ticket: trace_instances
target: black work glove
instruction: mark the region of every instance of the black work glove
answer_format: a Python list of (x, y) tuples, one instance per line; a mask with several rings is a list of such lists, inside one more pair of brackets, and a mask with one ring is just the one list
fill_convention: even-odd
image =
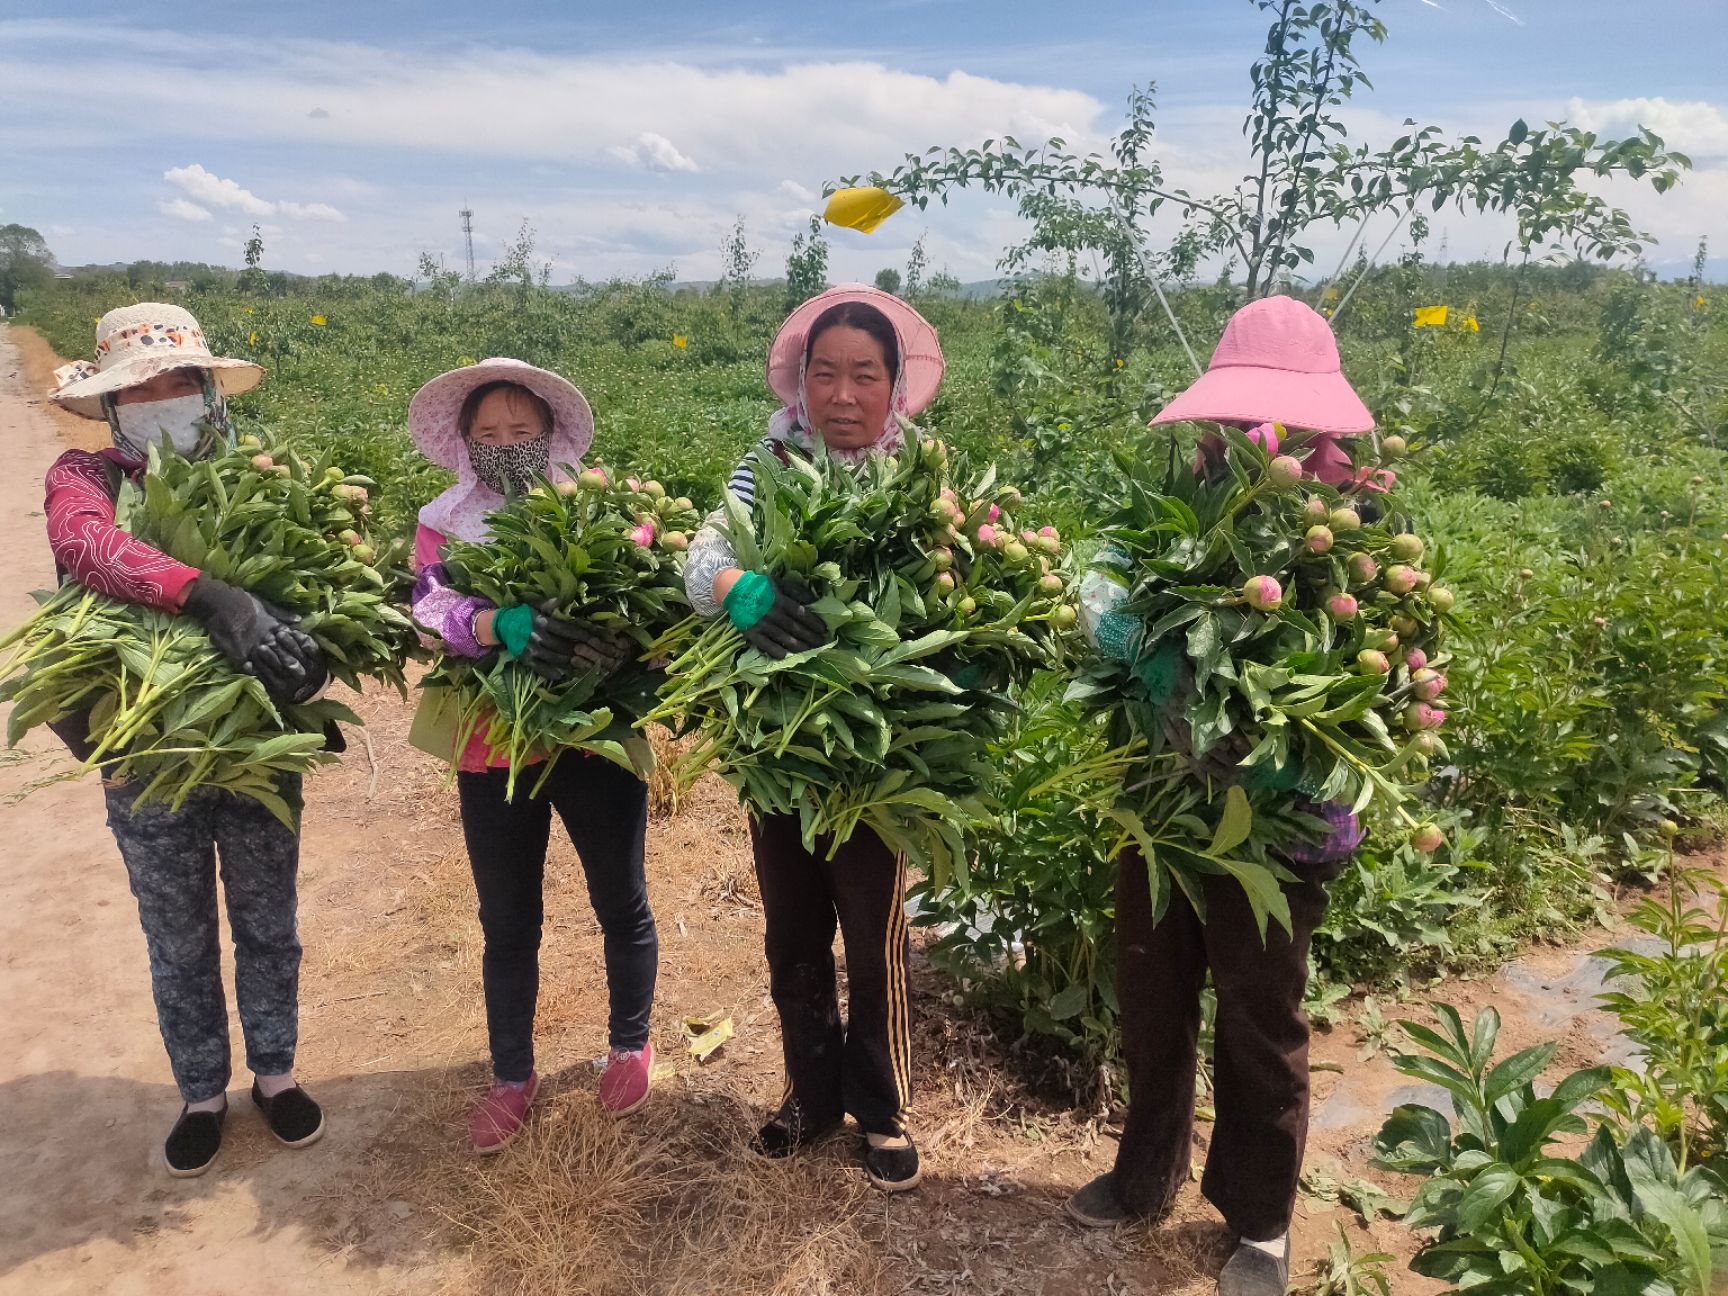
[(312, 638), (293, 628), (293, 618), (244, 590), (207, 575), (200, 575), (188, 587), (182, 610), (200, 622), (217, 650), (240, 670), (257, 677), (274, 697), (289, 702), (301, 702), (313, 695), (328, 677), (321, 652)]
[(573, 644), (572, 660), (574, 669), (579, 672), (596, 671), (606, 676), (618, 669), (634, 655), (636, 646), (627, 636), (602, 630), (586, 622), (576, 621), (567, 624), (572, 632)]
[(814, 591), (797, 578), (783, 578), (775, 584), (773, 605), (755, 623), (741, 632), (752, 646), (774, 660), (820, 647), (829, 642), (829, 633), (825, 624), (807, 605), (815, 599)]
[(579, 668), (575, 659), (578, 646), (588, 643), (582, 627), (573, 622), (546, 611), (535, 609), (532, 613), (531, 627), (526, 643), (517, 655), (519, 660), (543, 679), (554, 681), (564, 678)]

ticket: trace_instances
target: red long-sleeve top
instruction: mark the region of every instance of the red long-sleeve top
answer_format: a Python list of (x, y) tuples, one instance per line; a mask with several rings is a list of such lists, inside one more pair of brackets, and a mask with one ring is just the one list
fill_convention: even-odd
[(199, 574), (197, 569), (181, 563), (115, 526), (118, 477), (137, 478), (145, 466), (114, 449), (93, 452), (69, 449), (56, 460), (44, 478), (46, 526), (57, 568), (88, 588), (116, 598), (179, 614), (187, 587)]

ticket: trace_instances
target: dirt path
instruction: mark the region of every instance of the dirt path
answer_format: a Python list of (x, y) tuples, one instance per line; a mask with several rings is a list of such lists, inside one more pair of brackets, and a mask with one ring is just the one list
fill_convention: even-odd
[[(1211, 1208), (1191, 1189), (1169, 1226), (1098, 1236), (1068, 1225), (1060, 1202), (1114, 1156), (1111, 1129), (1029, 1095), (983, 1024), (947, 1006), (948, 985), (926, 967), (915, 968), (917, 1131), (928, 1169), (920, 1192), (888, 1200), (865, 1189), (847, 1141), (787, 1164), (765, 1164), (743, 1152), (743, 1140), (780, 1089), (778, 1031), (764, 990), (760, 925), (743, 824), (727, 789), (711, 780), (651, 825), (647, 868), (663, 946), (653, 1038), (670, 1067), (643, 1118), (621, 1127), (596, 1117), (589, 1060), (604, 1049), (606, 1005), (596, 928), (569, 844), (556, 842), (550, 861), (538, 1044), (550, 1095), (532, 1141), (483, 1163), (461, 1152), (462, 1109), (484, 1075), (477, 928), (453, 801), (436, 766), (405, 744), (409, 710), (391, 695), (358, 699), (371, 743), (309, 780), (300, 901), (305, 963), (299, 1074), (329, 1112), (329, 1137), (301, 1153), (278, 1148), (247, 1107), (238, 1057), (229, 1140), (214, 1171), (191, 1182), (165, 1176), (159, 1145), (177, 1109), (151, 1006), (142, 936), (92, 777), (20, 791), (71, 766), (45, 733), (0, 760), (0, 1167), (0, 1293), (270, 1294), (474, 1291), (803, 1293), (1208, 1293), (1229, 1241)], [(10, 470), (0, 478), (0, 627), (14, 625), (53, 576), (40, 521), (42, 473), (77, 427), (57, 428), (37, 402), (46, 348), (24, 357), (0, 330), (0, 434)], [(1610, 938), (1598, 932), (1568, 948), (1534, 952), (1492, 977), (1443, 988), (1467, 1014), (1491, 1001), (1505, 1014), (1502, 1050), (1558, 1036), (1567, 1068), (1622, 1050), (1607, 1020), (1589, 1006), (1602, 970), (1587, 955)], [(1317, 1183), (1368, 1178), (1408, 1192), (1367, 1166), (1367, 1141), (1396, 1102), (1424, 1099), (1350, 1028), (1316, 1036), (1315, 1119), (1308, 1163)], [(1345, 1222), (1358, 1249), (1411, 1253), (1409, 1233), (1385, 1218), (1369, 1226), (1323, 1195), (1304, 1195), (1295, 1220), (1297, 1273), (1306, 1273)], [(737, 1037), (704, 1067), (683, 1053), (682, 1018), (730, 1015)], [(1395, 1268), (1395, 1292), (1439, 1290)], [(1388, 1020), (1424, 1011), (1386, 1005)]]

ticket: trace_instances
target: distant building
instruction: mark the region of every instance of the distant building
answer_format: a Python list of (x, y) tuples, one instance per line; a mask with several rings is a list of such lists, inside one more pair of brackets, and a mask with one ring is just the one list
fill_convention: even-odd
[(165, 290), (178, 294), (188, 291), (191, 286), (189, 281), (181, 280), (170, 280), (165, 282), (163, 286)]

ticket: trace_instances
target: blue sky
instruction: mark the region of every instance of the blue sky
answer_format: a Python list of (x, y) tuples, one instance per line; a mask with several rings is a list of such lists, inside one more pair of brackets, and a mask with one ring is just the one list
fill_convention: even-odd
[[(897, 161), (906, 150), (1014, 133), (1025, 142), (1053, 133), (1090, 146), (1107, 141), (1132, 84), (1158, 83), (1160, 155), (1168, 178), (1200, 193), (1239, 177), (1247, 66), (1262, 42), (1265, 19), (1247, 0), (1034, 4), (1008, 0), (869, 0), (841, 5), (663, 3), (656, 5), (339, 3), (122, 5), (93, 0), (67, 20), (64, 5), (13, 0), (0, 24), (0, 219), (37, 226), (65, 262), (184, 257), (234, 263), (251, 223), (263, 225), (269, 266), (296, 271), (411, 272), (421, 251), (458, 260), (457, 207), (472, 205), (482, 264), (528, 219), (558, 281), (675, 266), (681, 278), (712, 278), (724, 229), (743, 214), (764, 273), (776, 273), (825, 180)], [(1497, 139), (1514, 118), (1570, 120), (1613, 135), (1646, 123), (1694, 157), (1699, 171), (1665, 199), (1627, 186), (1609, 192), (1662, 241), (1650, 257), (1667, 274), (1688, 264), (1699, 234), (1715, 233), (1719, 259), (1728, 243), (1728, 24), (1721, 0), (1384, 0), (1390, 41), (1363, 54), (1374, 84), (1347, 111), (1362, 138), (1388, 140), (1406, 116)], [(910, 242), (924, 232), (935, 263), (966, 279), (985, 278), (1020, 225), (1005, 201), (970, 197), (945, 210), (901, 214), (872, 236), (833, 232), (833, 275), (859, 278), (904, 261)], [(1507, 231), (1492, 220), (1439, 217), (1454, 258), (1498, 254)], [(1327, 231), (1315, 241), (1323, 264), (1349, 237)]]

